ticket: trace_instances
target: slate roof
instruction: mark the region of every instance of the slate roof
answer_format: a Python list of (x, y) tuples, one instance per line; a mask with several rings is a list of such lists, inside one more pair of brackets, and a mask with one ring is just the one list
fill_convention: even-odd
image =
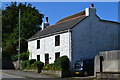
[[(66, 17), (65, 19), (62, 20), (62, 19), (56, 23), (55, 25), (49, 26), (45, 28), (44, 30), (42, 30), (37, 33), (34, 35), (30, 39), (28, 39), (28, 41), (34, 40), (38, 38), (42, 38), (42, 37), (45, 37), (46, 35), (52, 35), (53, 33), (60, 32), (60, 31), (65, 31), (70, 29), (73, 28), (75, 25), (77, 25), (79, 22), (81, 22), (81, 21), (86, 18), (85, 14), (83, 14), (84, 13), (84, 11), (83, 12), (77, 13), (77, 16), (75, 16), (75, 14), (73, 16), (68, 16), (68, 17)], [(83, 13), (81, 14), (81, 13)], [(78, 15), (79, 14), (79, 15)], [(74, 17), (73, 16), (74, 16)]]
[(85, 11), (82, 11), (80, 12), (67, 17), (60, 19), (57, 23), (64, 21), (68, 19), (70, 19), (78, 16), (85, 15)]

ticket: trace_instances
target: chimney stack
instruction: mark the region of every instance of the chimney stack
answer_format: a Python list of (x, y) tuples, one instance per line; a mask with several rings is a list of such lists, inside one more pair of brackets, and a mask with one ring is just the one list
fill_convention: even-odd
[(48, 22), (48, 17), (46, 17), (46, 22)]
[(95, 8), (93, 3), (92, 5), (91, 3), (90, 8), (86, 8), (85, 11), (86, 16), (92, 16), (96, 15), (96, 8)]
[(48, 25), (49, 27), (48, 18), (49, 17), (46, 17), (46, 21), (43, 23), (42, 24), (42, 30), (44, 30)]

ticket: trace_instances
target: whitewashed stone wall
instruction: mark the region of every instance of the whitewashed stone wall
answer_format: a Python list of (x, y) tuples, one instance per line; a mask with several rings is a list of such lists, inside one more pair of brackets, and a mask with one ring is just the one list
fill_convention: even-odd
[(47, 54), (49, 54), (49, 63), (53, 63), (55, 59), (55, 54), (56, 52), (60, 52), (60, 56), (62, 56), (67, 55), (69, 59), (70, 57), (70, 45), (71, 47), (70, 43), (71, 45), (70, 40), (70, 35), (71, 37), (70, 32), (65, 32), (67, 33), (57, 34), (58, 35), (60, 35), (60, 46), (55, 46), (55, 37), (56, 35), (54, 35), (47, 37), (39, 39), (38, 40), (40, 40), (40, 49), (37, 49), (37, 40), (30, 41), (28, 43), (28, 48), (31, 54), (30, 53), (29, 59), (37, 59), (37, 55), (40, 55), (40, 61), (44, 62), (45, 64), (45, 54), (49, 53)]

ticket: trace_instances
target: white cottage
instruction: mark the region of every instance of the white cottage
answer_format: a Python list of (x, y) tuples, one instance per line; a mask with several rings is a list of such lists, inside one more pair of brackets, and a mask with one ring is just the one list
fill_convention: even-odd
[(47, 28), (42, 27), (43, 30), (40, 31), (34, 35), (29, 39), (28, 40), (28, 48), (31, 54), (30, 53), (29, 59), (35, 59), (44, 62), (45, 64), (52, 63), (53, 63), (56, 58), (66, 55), (70, 60), (71, 64), (70, 66), (72, 70), (72, 65), (74, 65), (77, 60), (88, 58), (94, 58), (99, 52), (103, 51), (119, 49), (118, 42), (119, 41), (118, 36), (119, 38), (118, 31), (118, 27), (119, 23), (117, 22), (109, 21), (100, 19), (96, 14), (96, 8), (94, 8), (94, 4), (93, 6), (92, 4), (90, 8), (86, 8), (85, 11), (80, 12), (76, 14), (66, 17), (58, 21), (56, 24), (49, 26), (48, 20), (42, 25), (46, 27)]

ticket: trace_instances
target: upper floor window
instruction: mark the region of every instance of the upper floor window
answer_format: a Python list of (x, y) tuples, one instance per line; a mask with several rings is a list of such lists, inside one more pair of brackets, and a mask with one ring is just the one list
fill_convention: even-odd
[(37, 40), (37, 49), (41, 48), (40, 47), (40, 40)]
[(59, 46), (60, 44), (60, 35), (56, 35), (58, 36), (55, 36), (55, 46)]

